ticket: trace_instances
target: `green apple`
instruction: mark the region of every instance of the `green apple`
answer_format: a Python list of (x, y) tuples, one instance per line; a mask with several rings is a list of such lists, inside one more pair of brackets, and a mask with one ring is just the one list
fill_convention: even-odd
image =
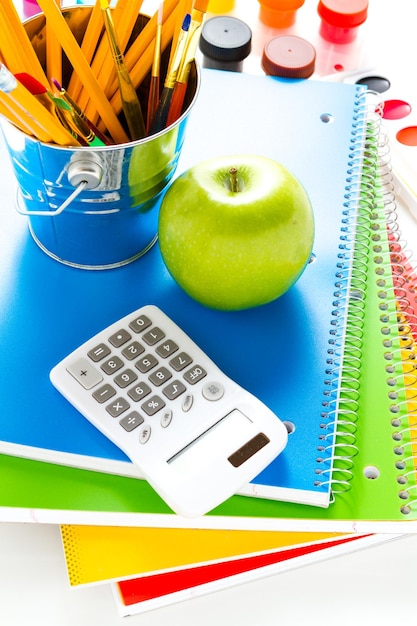
[(314, 238), (314, 217), (310, 200), (300, 181), (281, 164), (271, 158), (255, 155), (231, 155), (211, 159), (195, 165), (174, 180), (165, 195), (161, 205), (159, 220), (159, 241), (162, 257), (171, 275), (190, 296), (208, 307), (226, 310), (239, 310), (268, 303), (282, 295), (297, 281), (310, 259)]

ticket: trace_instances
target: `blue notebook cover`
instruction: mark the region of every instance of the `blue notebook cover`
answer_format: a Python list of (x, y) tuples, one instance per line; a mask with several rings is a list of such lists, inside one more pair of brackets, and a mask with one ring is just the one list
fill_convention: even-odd
[[(260, 398), (285, 421), (295, 424), (286, 450), (241, 493), (327, 507), (330, 494), (330, 480), (317, 480), (317, 454), (324, 401), (337, 404), (337, 382), (327, 372), (329, 341), (335, 322), (334, 311), (338, 304), (335, 286), (349, 164), (352, 150), (360, 151), (362, 139), (360, 131), (364, 88), (351, 85), (309, 81), (290, 81), (203, 69), (200, 94), (190, 116), (178, 173), (204, 159), (224, 154), (257, 153), (277, 159), (300, 179), (311, 199), (316, 220), (315, 258), (295, 286), (279, 299), (266, 306), (239, 312), (213, 311), (190, 299), (175, 283), (164, 266), (157, 244), (139, 260), (121, 268), (103, 271), (78, 270), (56, 262), (39, 249), (28, 232), (26, 218), (15, 214), (15, 183), (3, 149), (0, 178), (6, 197), (0, 217), (0, 363), (1, 379), (0, 452), (131, 476), (141, 476), (127, 458), (86, 420), (51, 385), (48, 371), (74, 348), (112, 322), (148, 302), (158, 305), (180, 325), (227, 374)], [(333, 454), (331, 435), (327, 440), (327, 453), (330, 465)], [(343, 338), (343, 320), (338, 319), (338, 334)]]

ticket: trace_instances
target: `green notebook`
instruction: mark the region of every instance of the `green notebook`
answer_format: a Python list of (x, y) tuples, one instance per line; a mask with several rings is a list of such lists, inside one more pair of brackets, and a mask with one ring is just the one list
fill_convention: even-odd
[[(368, 532), (417, 532), (416, 478), (413, 457), (411, 390), (414, 383), (413, 351), (403, 348), (404, 329), (399, 324), (393, 282), (388, 232), (396, 232), (395, 219), (391, 210), (389, 190), (381, 180), (377, 168), (378, 139), (371, 125), (362, 165), (362, 181), (359, 202), (359, 214), (353, 218), (347, 208), (345, 223), (345, 237), (340, 246), (339, 283), (335, 288), (342, 290), (348, 279), (350, 284), (348, 314), (349, 321), (343, 351), (339, 353), (338, 326), (335, 322), (335, 353), (329, 356), (329, 403), (323, 402), (323, 433), (318, 452), (326, 447), (326, 429), (337, 418), (337, 433), (332, 480), (333, 502), (326, 508), (235, 495), (205, 517), (187, 519), (174, 515), (145, 481), (7, 456), (0, 456), (0, 519), (43, 522), (245, 529)], [(339, 367), (350, 376), (344, 377), (338, 390), (340, 403), (335, 405), (331, 391), (332, 369)], [(353, 247), (355, 260), (352, 268), (346, 265), (344, 250)], [(353, 167), (352, 180), (359, 175)]]

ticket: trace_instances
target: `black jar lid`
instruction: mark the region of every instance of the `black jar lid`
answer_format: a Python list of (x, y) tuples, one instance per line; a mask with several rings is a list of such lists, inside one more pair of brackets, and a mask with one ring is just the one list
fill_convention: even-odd
[(216, 16), (204, 22), (199, 42), (199, 46), (202, 53), (206, 56), (219, 61), (231, 62), (236, 61), (243, 61), (249, 54), (251, 50), (252, 31), (245, 22), (230, 16)]

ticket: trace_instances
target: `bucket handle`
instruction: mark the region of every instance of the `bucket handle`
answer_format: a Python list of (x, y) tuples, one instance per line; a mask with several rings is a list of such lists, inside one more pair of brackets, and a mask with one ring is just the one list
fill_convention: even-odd
[[(48, 217), (56, 216), (63, 212), (76, 198), (87, 186), (87, 182), (83, 180), (78, 186), (70, 195), (56, 210), (52, 211), (37, 211), (27, 210), (20, 207), (18, 201), (16, 209), (19, 214), (26, 216), (50, 216)], [(21, 195), (19, 192), (19, 197)]]
[(84, 189), (94, 189), (99, 185), (102, 179), (103, 170), (100, 164), (93, 160), (87, 159), (79, 159), (69, 164), (67, 173), (70, 184), (76, 186), (74, 190), (62, 204), (58, 208), (53, 211), (33, 211), (21, 208), (18, 201), (16, 211), (24, 216), (46, 216), (51, 217), (56, 216), (63, 212), (78, 196)]

